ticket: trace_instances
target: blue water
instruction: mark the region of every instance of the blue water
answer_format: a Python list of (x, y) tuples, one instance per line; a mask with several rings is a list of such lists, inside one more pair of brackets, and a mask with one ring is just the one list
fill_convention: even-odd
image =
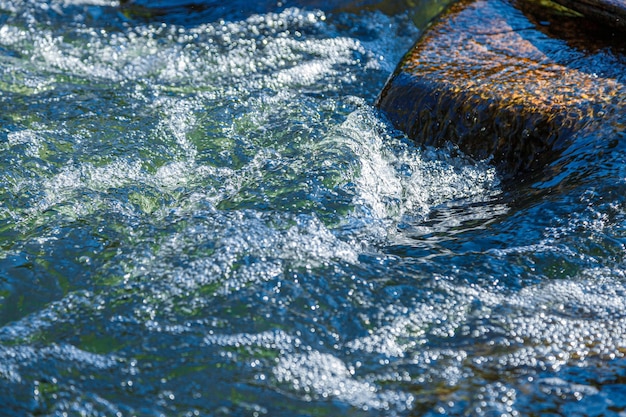
[(623, 135), (583, 139), (537, 177), (506, 183), (488, 162), (475, 162), (453, 149), (418, 149), (371, 106), (388, 76), (419, 34), (409, 13), (386, 15), (378, 11), (342, 12), (302, 7), (223, 20), (146, 18), (121, 12), (116, 2), (99, 0), (0, 1), (0, 414), (7, 416), (549, 416), (622, 416), (626, 410), (626, 139)]

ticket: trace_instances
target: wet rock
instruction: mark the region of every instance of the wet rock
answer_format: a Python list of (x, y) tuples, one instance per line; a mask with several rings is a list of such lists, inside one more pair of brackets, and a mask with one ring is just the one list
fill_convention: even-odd
[(577, 11), (585, 16), (607, 24), (612, 27), (619, 30), (626, 31), (626, 0), (554, 0), (558, 3), (570, 9)]
[(388, 116), (392, 123), (420, 144), (440, 146), (450, 141), (458, 145), (461, 150), (478, 159), (493, 158), (504, 173), (511, 174), (538, 169), (556, 158), (580, 137), (610, 136), (612, 132), (624, 130), (623, 115), (626, 106), (626, 61), (622, 37), (603, 30), (603, 26), (574, 12), (558, 7), (546, 7), (537, 3), (500, 0), (479, 0), (456, 3), (427, 30), (400, 63), (380, 94), (377, 104)]

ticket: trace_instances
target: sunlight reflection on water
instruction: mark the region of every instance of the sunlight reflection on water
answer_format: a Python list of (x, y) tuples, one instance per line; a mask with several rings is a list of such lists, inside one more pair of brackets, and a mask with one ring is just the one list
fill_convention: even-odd
[(390, 17), (377, 12), (343, 14), (293, 8), (226, 22), (204, 22), (187, 26), (131, 20), (108, 2), (5, 2), (1, 3), (0, 53), (2, 201), (0, 209), (0, 404), (7, 415), (386, 415), (520, 415), (547, 410), (566, 414), (572, 399), (581, 400), (579, 411), (624, 407), (614, 401), (624, 370), (624, 192), (622, 147), (585, 181), (544, 199), (525, 203), (510, 198), (490, 164), (472, 161), (452, 149), (416, 149), (370, 106), (392, 68), (419, 34), (406, 14)]

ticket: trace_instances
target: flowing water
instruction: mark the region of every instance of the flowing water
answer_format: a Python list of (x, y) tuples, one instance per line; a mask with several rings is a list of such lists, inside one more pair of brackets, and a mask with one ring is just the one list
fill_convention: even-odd
[(407, 13), (387, 15), (375, 10), (345, 12), (299, 7), (216, 20), (205, 14), (197, 18), (152, 19), (121, 12), (116, 2), (97, 0), (4, 0), (0, 1), (0, 414), (7, 416), (481, 416), (564, 415), (623, 416), (626, 407), (626, 137), (584, 139), (538, 177), (505, 183), (487, 162), (474, 162), (452, 149), (417, 149), (371, 106), (386, 79), (420, 33)]

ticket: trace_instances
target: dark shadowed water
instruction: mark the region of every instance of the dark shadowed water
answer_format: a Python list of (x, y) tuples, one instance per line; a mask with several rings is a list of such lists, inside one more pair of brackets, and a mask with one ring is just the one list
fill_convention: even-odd
[(274, 13), (253, 13), (228, 20), (194, 19), (148, 19), (119, 11), (117, 3), (102, 0), (1, 0), (0, 13), (0, 416), (17, 416), (623, 416), (626, 410), (626, 136), (584, 138), (538, 177), (504, 183), (489, 164), (473, 162), (452, 149), (419, 150), (371, 107), (390, 72), (419, 34), (407, 12), (390, 16), (370, 9), (358, 13), (293, 7)]

